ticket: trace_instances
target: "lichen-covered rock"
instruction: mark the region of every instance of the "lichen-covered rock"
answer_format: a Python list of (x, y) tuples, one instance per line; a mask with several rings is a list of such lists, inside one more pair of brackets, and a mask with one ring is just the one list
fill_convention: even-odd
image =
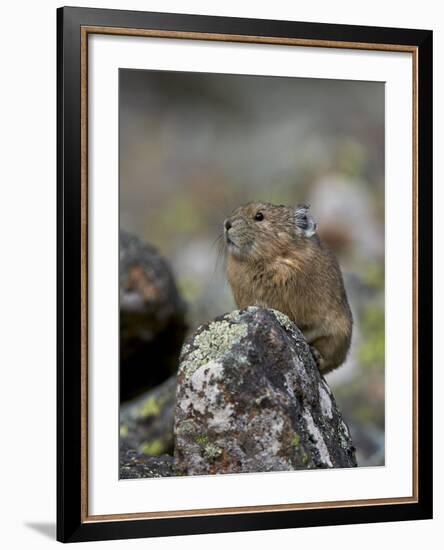
[(139, 397), (122, 405), (120, 409), (120, 448), (130, 448), (147, 455), (154, 456), (173, 452), (173, 438), (174, 410), (176, 387), (176, 377), (172, 376), (162, 384)]
[(125, 401), (148, 389), (156, 386), (176, 372), (180, 351), (187, 328), (185, 320), (185, 305), (179, 294), (171, 269), (166, 261), (155, 248), (128, 233), (120, 231), (120, 270), (119, 274), (120, 294), (120, 364), (121, 370), (120, 385), (121, 401)]
[(158, 477), (170, 477), (178, 474), (175, 468), (174, 458), (170, 455), (165, 454), (157, 457), (149, 456), (131, 449), (124, 445), (120, 449), (120, 479), (133, 479)]
[(234, 311), (200, 327), (187, 341), (182, 351), (178, 376), (175, 423), (175, 456), (178, 469), (184, 474), (192, 475), (218, 473), (278, 471), (319, 468), (339, 468), (356, 466), (355, 456), (348, 428), (343, 420), (328, 386), (315, 364), (308, 346), (302, 334), (286, 316), (277, 311), (250, 306), (247, 310)]

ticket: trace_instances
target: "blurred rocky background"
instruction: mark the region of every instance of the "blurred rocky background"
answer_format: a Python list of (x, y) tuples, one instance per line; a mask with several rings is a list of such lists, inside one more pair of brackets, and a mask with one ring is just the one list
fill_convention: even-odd
[(350, 428), (359, 466), (384, 465), (384, 83), (127, 70), (120, 70), (120, 209), (121, 241), (121, 438), (127, 452), (143, 464), (143, 456), (156, 456), (172, 452), (172, 396), (182, 339), (199, 325), (236, 308), (224, 275), (224, 263), (218, 245), (223, 219), (238, 205), (253, 199), (288, 204), (307, 201), (317, 219), (320, 234), (336, 252), (342, 268), (355, 322), (352, 349), (346, 364), (326, 377), (339, 409)]

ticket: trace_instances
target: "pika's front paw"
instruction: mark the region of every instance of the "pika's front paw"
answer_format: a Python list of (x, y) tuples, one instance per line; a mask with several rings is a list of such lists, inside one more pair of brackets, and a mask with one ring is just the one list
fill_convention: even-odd
[(310, 350), (313, 358), (319, 370), (322, 371), (322, 368), (325, 363), (325, 362), (322, 356), (317, 349), (312, 346), (310, 346)]

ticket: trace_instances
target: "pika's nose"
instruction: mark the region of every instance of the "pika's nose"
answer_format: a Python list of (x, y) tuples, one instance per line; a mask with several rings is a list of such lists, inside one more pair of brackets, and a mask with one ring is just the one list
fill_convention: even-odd
[(226, 219), (224, 222), (224, 226), (226, 231), (227, 231), (232, 227), (232, 223), (231, 223), (230, 219)]

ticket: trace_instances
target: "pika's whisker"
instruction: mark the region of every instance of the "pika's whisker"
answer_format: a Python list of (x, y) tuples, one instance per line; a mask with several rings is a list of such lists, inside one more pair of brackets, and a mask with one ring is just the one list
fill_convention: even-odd
[(213, 242), (211, 246), (211, 248), (213, 248), (217, 245), (219, 246), (221, 242), (223, 243), (223, 233), (219, 234)]
[(215, 274), (217, 269), (218, 269), (220, 259), (224, 260), (225, 259), (225, 255), (224, 253), (226, 248), (224, 239), (219, 239), (217, 243), (216, 241), (213, 246), (216, 244), (218, 245), (217, 255), (215, 264), (214, 273)]

